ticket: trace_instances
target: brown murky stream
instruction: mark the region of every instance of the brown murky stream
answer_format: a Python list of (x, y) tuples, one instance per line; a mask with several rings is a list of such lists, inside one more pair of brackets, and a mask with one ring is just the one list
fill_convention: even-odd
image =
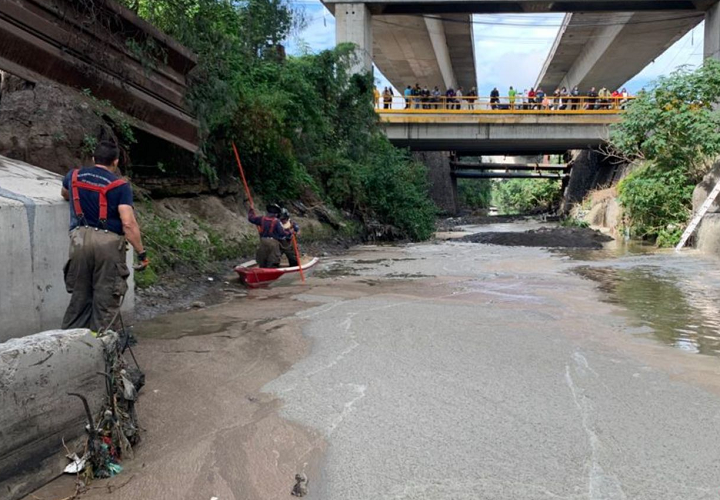
[[(586, 249), (582, 248), (553, 250), (555, 254), (574, 264), (571, 271), (596, 283), (601, 292), (603, 301), (623, 308), (635, 334), (646, 336), (683, 351), (705, 355), (720, 356), (720, 260), (699, 254), (691, 250), (678, 253), (633, 241), (612, 241), (604, 245), (602, 249)], [(553, 226), (530, 221), (501, 225), (503, 231), (520, 231)], [(467, 232), (487, 232), (494, 229), (493, 225), (466, 227)]]
[[(149, 380), (140, 404), (147, 438), (123, 474), (87, 493), (85, 498), (170, 498), (267, 499), (288, 497), (294, 473), (303, 471), (318, 481), (328, 438), (370, 388), (363, 404), (370, 405), (372, 389), (396, 387), (392, 383), (344, 381), (344, 375), (356, 377), (361, 369), (343, 371), (351, 356), (367, 355), (369, 365), (377, 353), (370, 348), (377, 342), (406, 340), (423, 329), (414, 323), (424, 310), (439, 305), (459, 313), (471, 306), (466, 323), (475, 329), (476, 316), (486, 315), (485, 323), (494, 326), (482, 335), (497, 335), (510, 345), (526, 321), (533, 329), (516, 347), (521, 350), (526, 342), (539, 342), (517, 365), (499, 363), (495, 372), (506, 374), (494, 382), (507, 384), (515, 371), (547, 350), (546, 361), (533, 366), (535, 376), (556, 364), (555, 351), (577, 343), (586, 353), (571, 355), (582, 361), (573, 376), (590, 384), (598, 374), (586, 367), (586, 354), (595, 365), (601, 361), (588, 342), (602, 341), (619, 350), (615, 330), (604, 330), (585, 343), (586, 330), (599, 329), (615, 312), (622, 315), (620, 335), (639, 336), (694, 354), (720, 356), (720, 261), (690, 252), (678, 254), (635, 245), (608, 244), (601, 250), (557, 250), (549, 254), (541, 249), (438, 242), (397, 248), (361, 247), (342, 257), (328, 259), (307, 285), (252, 291), (244, 298), (230, 292), (225, 302), (208, 307), (175, 312), (136, 324), (135, 331), (141, 342), (136, 351)], [(459, 333), (443, 322), (427, 339), (431, 354), (414, 371), (436, 366), (439, 351), (449, 348), (448, 359), (457, 360), (480, 339), (457, 337)], [(317, 419), (339, 411), (340, 420), (330, 422), (331, 431), (283, 417), (278, 410), (292, 406)], [(384, 336), (372, 337), (385, 326), (375, 324), (375, 309), (394, 321), (393, 312), (416, 306)], [(72, 478), (67, 477), (54, 488), (39, 493), (37, 499), (63, 498), (72, 488)], [(306, 380), (312, 389), (268, 391), (266, 385), (285, 376), (292, 385)], [(326, 392), (334, 397), (348, 396), (323, 407), (322, 377), (337, 369), (341, 382), (329, 379)], [(327, 314), (328, 332), (320, 330), (317, 338), (308, 337), (306, 329)], [(421, 344), (413, 340), (393, 363), (408, 362)], [(517, 223), (502, 228), (504, 232), (537, 229), (538, 223)], [(546, 396), (559, 397), (558, 409), (568, 402), (561, 398), (563, 392), (548, 381)], [(373, 430), (391, 405), (372, 414), (368, 428)], [(318, 397), (320, 411), (293, 396)], [(487, 343), (509, 357), (518, 354), (500, 343)], [(464, 349), (453, 350), (453, 342), (433, 343), (454, 335)], [(687, 368), (687, 379), (716, 370), (714, 365), (696, 373)], [(292, 371), (305, 362), (310, 374), (304, 378)], [(595, 295), (576, 275), (593, 282), (600, 293)], [(490, 372), (482, 374), (472, 390), (484, 387)], [(702, 364), (656, 344), (652, 348)], [(436, 367), (440, 374), (452, 369), (455, 361)], [(451, 498), (480, 498), (466, 491)], [(493, 366), (493, 357), (471, 366)], [(338, 345), (353, 327), (348, 346)], [(614, 352), (607, 374), (616, 372)], [(445, 387), (430, 402), (447, 396)], [(501, 401), (519, 393), (515, 390), (503, 394)], [(553, 373), (546, 381), (567, 380)], [(422, 323), (432, 323), (439, 318), (427, 316)], [(323, 359), (323, 345), (327, 345), (329, 359)], [(388, 371), (392, 363), (371, 372)], [(524, 399), (517, 409), (519, 415), (527, 403)], [(486, 226), (465, 231), (488, 231)], [(319, 498), (342, 498), (327, 493)], [(525, 385), (534, 377), (520, 377)], [(432, 378), (423, 390), (434, 387)], [(597, 298), (613, 306), (598, 305)], [(458, 408), (476, 401), (472, 397)], [(535, 457), (527, 463), (543, 463)], [(387, 398), (393, 403), (401, 394)], [(628, 386), (625, 378), (617, 386)], [(674, 368), (683, 363), (673, 359)]]
[(720, 356), (720, 287), (717, 281), (708, 284), (706, 273), (713, 271), (706, 268), (704, 262), (686, 262), (672, 270), (662, 266), (663, 257), (657, 256), (654, 263), (616, 267), (604, 267), (582, 266), (575, 269), (576, 273), (597, 283), (604, 296), (603, 301), (623, 307), (631, 324), (638, 328), (637, 333), (650, 336), (679, 349), (689, 352), (716, 356)]

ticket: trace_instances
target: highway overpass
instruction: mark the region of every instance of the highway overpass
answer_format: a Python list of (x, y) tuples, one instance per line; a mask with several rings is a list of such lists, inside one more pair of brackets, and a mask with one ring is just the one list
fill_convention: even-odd
[[(378, 110), (386, 135), (395, 146), (410, 149), (416, 160), (427, 166), (431, 197), (439, 208), (450, 215), (458, 211), (457, 177), (483, 177), (477, 173), (457, 173), (457, 165), (452, 162), (453, 155), (470, 156), (563, 154), (571, 150), (591, 150), (602, 146), (608, 139), (610, 126), (621, 119), (622, 109), (532, 109), (531, 105), (513, 109), (489, 107), (484, 98), (472, 106), (465, 104), (459, 109), (445, 109), (446, 103), (439, 104), (437, 109), (431, 104), (429, 109), (417, 109), (411, 102), (411, 108), (403, 110), (396, 109)], [(554, 176), (568, 183), (568, 176), (563, 173)], [(552, 175), (539, 176), (536, 171), (533, 176), (546, 179)], [(516, 172), (511, 177), (519, 177)], [(491, 177), (485, 172), (484, 177)]]
[[(705, 20), (705, 57), (720, 57), (720, 9), (716, 0), (580, 0), (558, 1), (534, 0), (366, 0), (352, 3), (336, 0), (322, 0), (336, 18), (336, 42), (354, 42), (360, 56), (354, 71), (371, 71), (373, 60), (398, 90), (416, 82), (427, 86), (454, 87), (459, 84), (467, 88), (475, 85), (475, 67), (472, 38), (472, 14), (521, 13), (567, 13), (553, 48), (537, 81), (548, 93), (558, 86), (580, 86), (584, 94), (591, 86), (617, 88), (638, 73), (651, 61), (701, 21)], [(457, 209), (456, 184), (450, 168), (449, 151), (474, 153), (478, 155), (503, 155), (563, 153), (569, 150), (590, 150), (606, 142), (611, 124), (619, 120), (618, 112), (591, 110), (485, 110), (393, 110), (380, 112), (388, 138), (397, 146), (409, 148), (428, 167), (433, 198), (440, 207), (451, 213)], [(450, 34), (458, 36), (451, 42)]]
[(325, 1), (325, 5), (336, 17), (336, 43), (354, 43), (358, 48), (359, 59), (354, 67), (354, 71), (371, 71), (373, 62), (394, 87), (401, 90), (408, 85), (437, 86), (444, 89), (462, 87), (466, 90), (476, 86), (476, 72), (472, 20), (470, 14), (452, 14), (443, 16), (373, 15), (365, 4), (334, 3)]
[(472, 152), (478, 155), (535, 154), (559, 154), (574, 149), (596, 148), (607, 141), (610, 125), (620, 120), (619, 114), (613, 112), (595, 111), (586, 113), (554, 111), (544, 113), (534, 112), (485, 111), (472, 113), (454, 112), (432, 112), (426, 113), (410, 110), (409, 112), (399, 111), (383, 112), (380, 116), (388, 137), (394, 145), (416, 151), (441, 151)]
[(408, 85), (426, 85), (431, 89), (436, 85), (442, 89), (462, 87), (467, 90), (476, 86), (476, 71), (473, 41), (473, 26), (469, 15), (462, 14), (422, 18), (418, 16), (375, 16), (372, 22), (373, 54), (372, 58), (379, 69), (395, 88), (402, 90)]
[[(587, 92), (591, 87), (617, 89), (640, 72), (676, 42), (705, 19), (707, 14), (701, 11), (666, 12), (640, 12), (590, 13), (567, 13), (552, 48), (536, 83), (536, 87), (542, 88), (547, 92), (552, 92), (555, 88), (564, 86), (569, 89), (578, 85), (582, 92)], [(708, 29), (719, 30), (717, 23), (708, 22)]]
[(371, 15), (441, 14), (461, 13), (466, 14), (523, 13), (607, 12), (666, 11), (705, 11), (715, 4), (717, 0), (578, 0), (562, 1), (540, 0), (375, 0), (368, 0), (352, 3), (340, 0), (324, 0), (325, 5), (333, 12), (336, 5), (364, 5)]
[(536, 84), (549, 92), (559, 86), (588, 88), (592, 86), (617, 88), (635, 75), (695, 26), (705, 19), (705, 53), (707, 57), (720, 57), (720, 8), (715, 0), (585, 0), (563, 1), (513, 0), (368, 0), (351, 3), (337, 0), (324, 0), (324, 4), (336, 17), (336, 43), (350, 42), (357, 45), (360, 57), (354, 69), (358, 71), (371, 70), (373, 61), (396, 88), (401, 89), (414, 83), (445, 88), (461, 86), (466, 90), (476, 85), (472, 13), (536, 13), (563, 12), (567, 14)]

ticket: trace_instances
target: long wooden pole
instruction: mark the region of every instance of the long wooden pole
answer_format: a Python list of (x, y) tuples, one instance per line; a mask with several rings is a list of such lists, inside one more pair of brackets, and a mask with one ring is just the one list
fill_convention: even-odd
[(244, 171), (240, 159), (238, 151), (234, 142), (232, 142), (232, 146), (234, 151), (235, 156), (239, 169), (240, 174), (249, 203), (251, 208), (254, 209), (254, 204), (250, 190), (244, 174)]
[[(250, 208), (254, 210), (254, 204), (252, 196), (247, 182), (244, 174), (244, 170), (241, 163), (238, 151), (233, 140), (232, 145), (233, 149), (238, 166), (240, 174), (248, 200), (249, 200)], [(261, 227), (257, 227), (258, 234), (260, 235), (261, 231)]]

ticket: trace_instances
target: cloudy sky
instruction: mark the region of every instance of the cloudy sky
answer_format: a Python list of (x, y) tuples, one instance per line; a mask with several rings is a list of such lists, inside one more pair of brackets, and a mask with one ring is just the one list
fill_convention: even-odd
[[(563, 18), (563, 14), (552, 14), (516, 15), (474, 15), (474, 27), (476, 62), (478, 74), (478, 90), (481, 95), (488, 95), (494, 86), (504, 90), (511, 85), (517, 88), (529, 88), (533, 85), (549, 52)], [(703, 25), (700, 24), (625, 85), (631, 92), (635, 92), (661, 75), (666, 74), (683, 65), (695, 66), (701, 63), (703, 48)], [(335, 43), (335, 26), (333, 17), (318, 0), (289, 0), (294, 7), (303, 11), (307, 21), (307, 27), (288, 41), (288, 50), (292, 55), (306, 51), (315, 52), (332, 47)], [(376, 68), (376, 82), (381, 89), (389, 83)]]

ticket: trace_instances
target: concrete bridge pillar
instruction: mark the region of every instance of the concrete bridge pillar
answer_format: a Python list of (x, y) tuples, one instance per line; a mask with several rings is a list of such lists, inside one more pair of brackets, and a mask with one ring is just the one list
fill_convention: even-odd
[(416, 160), (422, 163), (427, 167), (431, 198), (440, 209), (445, 213), (451, 215), (457, 214), (459, 210), (457, 191), (457, 181), (452, 175), (449, 152), (431, 151), (427, 152), (414, 152), (413, 155)]
[(710, 58), (714, 58), (720, 60), (720, 3), (716, 3), (706, 12), (705, 19), (704, 52), (705, 59)]
[(359, 73), (372, 72), (373, 53), (372, 16), (367, 6), (361, 3), (340, 3), (335, 5), (336, 33), (336, 44), (347, 43), (352, 43), (356, 45), (356, 53), (357, 59), (350, 69), (354, 73)]

